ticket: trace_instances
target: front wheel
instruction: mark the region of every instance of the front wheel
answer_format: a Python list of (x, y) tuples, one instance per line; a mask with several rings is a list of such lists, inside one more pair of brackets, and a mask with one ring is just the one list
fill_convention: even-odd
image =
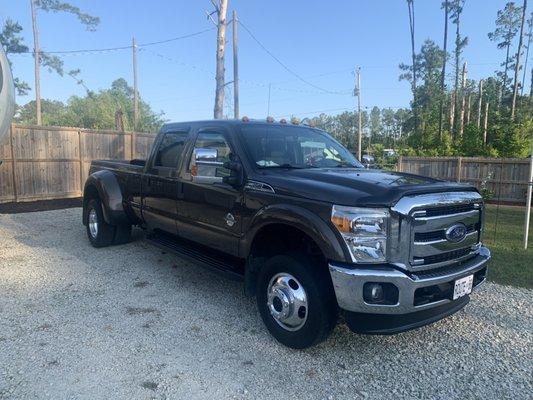
[(274, 338), (286, 346), (298, 349), (310, 347), (326, 339), (334, 328), (337, 320), (338, 310), (330, 278), (327, 273), (327, 269), (308, 258), (299, 254), (276, 255), (266, 261), (258, 276), (257, 297), (258, 307), (262, 318), (267, 328)]

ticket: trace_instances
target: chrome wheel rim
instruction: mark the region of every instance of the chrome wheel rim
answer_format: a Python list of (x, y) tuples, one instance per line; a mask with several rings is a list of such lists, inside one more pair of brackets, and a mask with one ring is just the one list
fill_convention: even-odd
[(91, 209), (89, 213), (88, 220), (89, 231), (92, 238), (96, 238), (98, 233), (98, 217), (95, 208)]
[(306, 293), (304, 288), (296, 278), (290, 274), (284, 272), (277, 274), (271, 279), (267, 289), (267, 304), (270, 312), (274, 320), (283, 328), (289, 331), (295, 331), (301, 329), (307, 320), (308, 310), (308, 302)]

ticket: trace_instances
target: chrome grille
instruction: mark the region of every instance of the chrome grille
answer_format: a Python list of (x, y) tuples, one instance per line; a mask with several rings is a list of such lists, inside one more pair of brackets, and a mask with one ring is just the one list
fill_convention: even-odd
[[(466, 260), (476, 254), (479, 248), (482, 228), (483, 210), (481, 196), (476, 192), (447, 192), (427, 195), (413, 196), (402, 198), (392, 209), (395, 220), (391, 225), (391, 249), (390, 256), (399, 266), (413, 271), (426, 270), (448, 266)], [(458, 242), (452, 242), (446, 238), (446, 230), (457, 224), (464, 224), (466, 228), (466, 235), (464, 239)]]

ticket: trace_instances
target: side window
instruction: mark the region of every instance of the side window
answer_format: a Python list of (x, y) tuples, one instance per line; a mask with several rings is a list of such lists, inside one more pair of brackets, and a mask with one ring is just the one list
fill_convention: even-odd
[(226, 140), (222, 134), (215, 132), (201, 132), (198, 135), (194, 148), (189, 167), (193, 181), (208, 183), (220, 182), (224, 176), (228, 176), (231, 172), (223, 167), (224, 162), (229, 161), (229, 157), (231, 150)]
[(186, 132), (173, 132), (169, 133), (166, 133), (161, 142), (154, 162), (154, 167), (160, 167), (177, 168), (184, 146), (188, 133)]

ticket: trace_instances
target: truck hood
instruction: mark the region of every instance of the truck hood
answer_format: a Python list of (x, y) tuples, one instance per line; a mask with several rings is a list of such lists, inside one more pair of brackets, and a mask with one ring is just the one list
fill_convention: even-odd
[(473, 186), (466, 184), (453, 183), (416, 175), (389, 171), (342, 168), (334, 168), (330, 169), (289, 169), (263, 170), (257, 179), (272, 186), (278, 195), (294, 196), (341, 205), (354, 206), (392, 206), (402, 197), (409, 195), (453, 191), (477, 191)]

